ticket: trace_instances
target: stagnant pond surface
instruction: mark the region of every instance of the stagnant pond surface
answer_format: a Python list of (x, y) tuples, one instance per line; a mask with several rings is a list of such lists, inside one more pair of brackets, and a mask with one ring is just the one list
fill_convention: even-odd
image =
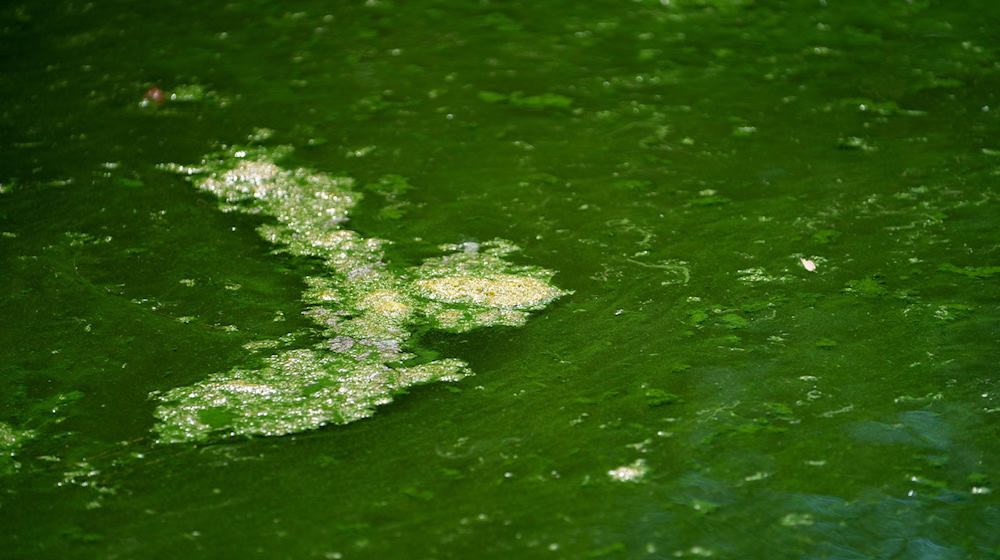
[(1000, 118), (1000, 2), (664, 0), (511, 3), (442, 1), (158, 2), (36, 0), (0, 9), (0, 549), (4, 558), (836, 558), (951, 559), (1000, 557)]

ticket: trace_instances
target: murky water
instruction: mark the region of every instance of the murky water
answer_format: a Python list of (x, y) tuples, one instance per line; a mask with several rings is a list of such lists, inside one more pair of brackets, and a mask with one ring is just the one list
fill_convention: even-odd
[[(988, 558), (1000, 556), (998, 335), (1000, 123), (999, 7), (996, 3), (704, 1), (493, 3), (427, 2), (156, 4), (50, 1), (4, 7), (0, 13), (0, 318), (0, 548), (8, 558), (231, 556), (278, 558)], [(271, 185), (238, 212), (224, 211), (253, 185)], [(317, 193), (351, 196), (350, 204), (318, 203)], [(162, 105), (142, 98), (154, 84), (165, 94)], [(270, 154), (263, 159), (234, 155), (242, 149)]]

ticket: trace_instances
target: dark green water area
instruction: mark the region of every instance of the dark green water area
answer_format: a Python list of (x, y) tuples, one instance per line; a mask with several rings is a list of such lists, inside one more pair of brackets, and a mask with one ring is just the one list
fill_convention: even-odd
[(0, 555), (4, 558), (287, 558), (291, 559), (644, 558), (1000, 559), (1000, 2), (913, 0), (404, 1), (156, 2), (37, 0), (0, 7)]

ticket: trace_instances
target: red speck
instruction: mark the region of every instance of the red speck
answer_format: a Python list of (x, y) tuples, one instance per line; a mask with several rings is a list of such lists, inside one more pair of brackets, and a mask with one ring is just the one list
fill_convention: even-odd
[(166, 100), (166, 93), (158, 87), (154, 85), (149, 88), (143, 95), (143, 100), (146, 102), (151, 102), (161, 106)]

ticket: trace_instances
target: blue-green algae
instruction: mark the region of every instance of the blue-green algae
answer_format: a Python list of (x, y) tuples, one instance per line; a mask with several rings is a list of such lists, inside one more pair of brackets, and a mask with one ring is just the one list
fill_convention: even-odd
[(0, 475), (10, 474), (19, 469), (21, 465), (16, 458), (19, 450), (24, 444), (28, 440), (34, 436), (33, 432), (29, 430), (18, 430), (4, 423), (0, 423)]
[[(197, 383), (152, 394), (160, 403), (156, 412), (158, 441), (170, 443), (253, 435), (280, 435), (363, 419), (413, 385), (439, 381), (457, 381), (472, 374), (465, 362), (457, 359), (440, 359), (408, 366), (399, 365), (415, 356), (405, 351), (411, 332), (422, 324), (456, 332), (497, 325), (521, 326), (531, 310), (538, 310), (567, 293), (549, 284), (553, 272), (534, 266), (516, 266), (503, 258), (518, 248), (508, 241), (468, 242), (440, 247), (450, 254), (429, 259), (398, 274), (384, 262), (384, 240), (363, 237), (341, 226), (361, 196), (350, 178), (330, 176), (301, 168), (286, 170), (278, 162), (290, 156), (290, 147), (237, 146), (205, 157), (197, 168), (168, 163), (162, 167), (190, 176), (198, 187), (220, 197), (222, 210), (274, 216), (276, 223), (263, 223), (258, 230), (264, 238), (294, 255), (323, 259), (326, 275), (305, 278), (308, 288), (302, 296), (309, 307), (305, 314), (312, 318), (326, 340), (310, 349), (287, 350), (268, 357), (261, 369), (239, 368), (215, 374)], [(396, 196), (412, 188), (400, 176), (388, 175), (369, 188)], [(255, 132), (252, 139), (266, 141), (267, 132)]]
[[(997, 243), (1000, 107), (998, 2), (682, 0), (507, 2), (155, 2), (40, 0), (0, 7), (0, 319), (0, 422), (8, 434), (0, 480), (0, 550), (10, 558), (665, 558), (1000, 558), (998, 323)], [(164, 104), (142, 103), (154, 84), (167, 95)]]

